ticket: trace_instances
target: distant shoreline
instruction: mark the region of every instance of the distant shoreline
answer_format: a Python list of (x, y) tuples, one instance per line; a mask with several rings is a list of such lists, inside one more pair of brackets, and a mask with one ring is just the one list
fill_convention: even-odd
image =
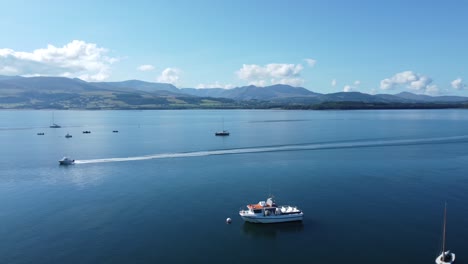
[(39, 108), (29, 107), (10, 107), (0, 106), (0, 110), (45, 110), (49, 111), (62, 110), (87, 111), (98, 111), (121, 110), (410, 110), (439, 109), (468, 109), (468, 103), (464, 102), (465, 103), (377, 103), (355, 102), (325, 102), (314, 104), (297, 104), (285, 105), (270, 103), (264, 103), (257, 105), (258, 102), (253, 103), (244, 101), (239, 103), (245, 105), (223, 107), (223, 106), (212, 107), (196, 106), (179, 107), (173, 106), (146, 106), (124, 107), (107, 107), (95, 108), (61, 107), (53, 108), (43, 107)]

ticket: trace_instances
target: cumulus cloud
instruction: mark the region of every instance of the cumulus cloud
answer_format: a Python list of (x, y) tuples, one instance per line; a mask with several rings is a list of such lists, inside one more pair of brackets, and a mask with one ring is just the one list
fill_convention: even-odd
[(422, 91), (424, 92), (429, 89), (435, 90), (433, 86), (431, 86), (432, 80), (430, 77), (423, 75), (418, 74), (411, 71), (404, 71), (396, 74), (390, 78), (383, 79), (380, 83), (380, 88), (384, 90), (388, 90), (403, 86), (404, 87), (417, 91)]
[(452, 88), (459, 90), (462, 90), (468, 88), (468, 86), (462, 82), (464, 81), (460, 78), (456, 78), (458, 79), (453, 80), (451, 83)]
[(345, 85), (343, 88), (343, 92), (353, 92), (357, 91), (358, 88), (361, 82), (359, 80), (355, 80), (357, 81), (354, 81), (353, 85)]
[(335, 79), (334, 78), (331, 82), (331, 86), (334, 87), (337, 85), (337, 80)]
[(301, 64), (278, 64), (274, 63), (263, 66), (252, 64), (244, 64), (241, 69), (236, 72), (238, 77), (243, 80), (248, 81), (249, 84), (260, 86), (264, 86), (268, 84), (286, 84), (294, 86), (298, 86), (303, 84), (304, 80), (300, 77), (303, 67)]
[(438, 89), (437, 85), (431, 84), (432, 85), (428, 85), (425, 89), (425, 94), (430, 95), (439, 95), (439, 87)]
[(152, 65), (146, 64), (145, 65), (141, 65), (138, 67), (136, 68), (140, 71), (151, 71), (155, 69), (156, 68)]
[(307, 65), (311, 67), (315, 66), (317, 61), (315, 59), (307, 58), (303, 60), (306, 61)]
[(263, 87), (267, 85), (267, 81), (265, 80), (254, 80), (256, 81), (251, 81), (250, 80), (249, 85), (254, 85), (259, 87)]
[(343, 92), (350, 92), (354, 91), (355, 87), (354, 87), (350, 85), (345, 85), (343, 88)]
[(177, 85), (178, 84), (180, 80), (180, 76), (181, 72), (179, 69), (175, 68), (165, 68), (157, 79), (158, 82), (165, 83), (169, 83), (175, 85)]
[(110, 73), (110, 66), (118, 59), (106, 56), (108, 50), (93, 43), (89, 43), (79, 40), (74, 40), (60, 48), (49, 44), (47, 48), (37, 49), (31, 52), (20, 51), (16, 51), (12, 49), (0, 49), (0, 74), (12, 75), (10, 74), (25, 76), (56, 76), (77, 77), (87, 81), (100, 81), (109, 77)]
[(215, 83), (209, 84), (198, 84), (196, 87), (196, 88), (201, 89), (212, 88), (216, 88), (231, 89), (235, 87), (234, 85), (230, 84), (222, 84), (217, 81)]

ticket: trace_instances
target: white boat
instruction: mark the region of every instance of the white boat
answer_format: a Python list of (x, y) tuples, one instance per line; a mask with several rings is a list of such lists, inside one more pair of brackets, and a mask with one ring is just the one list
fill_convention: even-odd
[(244, 221), (255, 223), (276, 223), (298, 221), (303, 221), (303, 212), (295, 206), (277, 206), (271, 197), (266, 201), (261, 201), (256, 204), (251, 204), (247, 205), (247, 210), (240, 210), (239, 214)]
[(442, 250), (441, 254), (436, 258), (435, 263), (438, 264), (450, 264), (454, 262), (455, 260), (455, 254), (451, 252), (449, 251), (451, 250), (446, 250), (445, 242), (446, 238), (446, 205), (445, 203), (444, 214), (443, 233), (443, 237)]
[(51, 114), (53, 114), (52, 117), (52, 125), (50, 125), (50, 128), (61, 128), (61, 126), (55, 123), (54, 120), (54, 113)]
[(219, 131), (215, 132), (215, 136), (228, 136), (231, 134), (226, 130), (224, 128), (224, 117), (222, 123), (223, 125), (222, 126), (223, 130), (221, 131)]
[(63, 157), (60, 161), (59, 159), (59, 164), (62, 165), (70, 165), (74, 164), (75, 160), (70, 159), (66, 157)]
[(68, 133), (64, 136), (67, 138), (71, 138), (72, 136), (72, 135)]

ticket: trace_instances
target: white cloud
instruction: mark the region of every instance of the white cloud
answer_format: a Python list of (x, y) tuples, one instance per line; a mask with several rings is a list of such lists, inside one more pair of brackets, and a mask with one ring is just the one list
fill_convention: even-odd
[(343, 88), (343, 92), (353, 92), (357, 91), (358, 88), (361, 82), (359, 80), (355, 80), (357, 81), (354, 81), (353, 85), (345, 85)]
[(306, 61), (307, 65), (311, 67), (314, 67), (315, 66), (317, 61), (315, 59), (307, 58), (303, 60)]
[(417, 91), (422, 91), (424, 92), (429, 89), (435, 89), (431, 86), (432, 80), (430, 77), (423, 75), (418, 74), (411, 71), (405, 71), (396, 74), (390, 78), (383, 79), (380, 83), (380, 88), (384, 90), (388, 90), (403, 86), (410, 89)]
[(252, 64), (244, 64), (241, 69), (236, 72), (237, 76), (241, 79), (246, 81), (250, 84), (258, 86), (264, 86), (268, 84), (286, 84), (295, 86), (302, 85), (305, 81), (299, 76), (303, 69), (303, 66), (300, 64), (278, 64), (274, 63), (263, 66)]
[(9, 66), (1, 66), (0, 68), (0, 72), (1, 74), (10, 75), (16, 75), (18, 74), (18, 70), (16, 68)]
[(272, 79), (271, 82), (273, 84), (283, 84), (293, 86), (295, 87), (300, 86), (304, 84), (304, 80), (301, 78), (283, 78), (283, 79), (276, 80), (278, 79)]
[(425, 94), (430, 95), (437, 95), (439, 94), (439, 90), (437, 86), (438, 85), (431, 84), (433, 85), (428, 85), (425, 90)]
[(157, 79), (158, 82), (165, 83), (169, 83), (175, 85), (179, 83), (181, 71), (179, 69), (175, 68), (167, 68), (163, 70), (161, 74)]
[(350, 92), (354, 91), (355, 87), (354, 87), (350, 85), (345, 85), (343, 88), (343, 92)]
[(108, 50), (93, 43), (89, 43), (79, 40), (74, 40), (60, 48), (49, 44), (47, 48), (37, 49), (31, 52), (17, 51), (10, 49), (0, 49), (0, 74), (14, 74), (24, 76), (60, 76), (77, 77), (89, 81), (100, 81), (109, 77), (110, 73), (110, 66), (118, 59), (106, 56)]
[(331, 82), (331, 86), (335, 87), (337, 84), (337, 80), (335, 79), (334, 78)]
[(456, 78), (458, 79), (453, 80), (451, 83), (452, 88), (459, 90), (462, 90), (468, 88), (468, 86), (462, 82), (464, 81), (460, 78)]
[(151, 71), (155, 69), (156, 68), (152, 65), (147, 64), (145, 65), (141, 65), (138, 67), (136, 68), (140, 71)]
[(198, 84), (196, 87), (196, 88), (201, 89), (212, 88), (216, 88), (231, 89), (235, 87), (234, 85), (230, 84), (222, 84), (217, 81), (215, 83), (209, 84)]
[(260, 87), (268, 86), (267, 85), (267, 81), (265, 80), (255, 80), (257, 81), (253, 81), (249, 82), (249, 85), (254, 85)]

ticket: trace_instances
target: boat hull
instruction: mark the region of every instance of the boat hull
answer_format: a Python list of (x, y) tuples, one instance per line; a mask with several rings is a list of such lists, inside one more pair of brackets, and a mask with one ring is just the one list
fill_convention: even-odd
[(454, 262), (455, 260), (455, 254), (453, 253), (448, 252), (450, 251), (446, 251), (445, 255), (450, 255), (451, 257), (449, 261), (446, 261), (442, 260), (442, 254), (437, 257), (435, 261), (436, 264), (450, 264)]
[(67, 159), (69, 158), (65, 158), (63, 159), (62, 159), (58, 161), (60, 165), (73, 165), (75, 162), (75, 160)]
[(273, 223), (280, 223), (289, 222), (302, 221), (303, 219), (303, 213), (298, 214), (282, 215), (262, 216), (252, 215), (240, 214), (241, 217), (244, 221), (254, 223), (266, 223), (264, 224)]

